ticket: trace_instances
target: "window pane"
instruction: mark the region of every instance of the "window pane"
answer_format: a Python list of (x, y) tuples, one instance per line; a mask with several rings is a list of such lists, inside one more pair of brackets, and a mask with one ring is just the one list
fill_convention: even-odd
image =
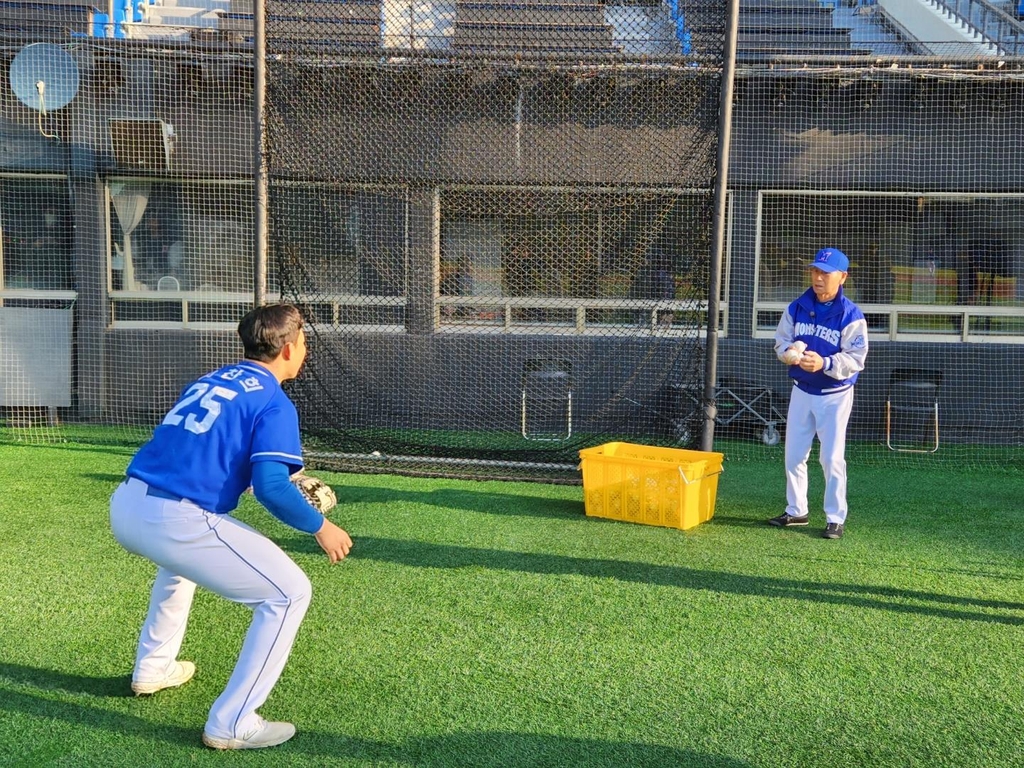
[[(518, 190), (450, 190), (441, 197), (441, 255), (439, 289), (441, 321), (461, 324), (494, 318), (496, 311), (509, 326), (543, 332), (628, 325), (649, 328), (690, 327), (704, 324), (703, 316), (682, 303), (706, 299), (711, 195), (698, 193)], [(473, 302), (466, 297), (479, 297), (485, 301)]]
[(247, 185), (182, 185), (182, 225), (185, 233), (184, 278), (183, 287), (190, 290), (251, 293), (253, 288), (253, 261), (254, 257), (252, 187)]
[(1021, 224), (1024, 204), (1020, 198), (924, 195), (891, 196), (793, 195), (766, 194), (763, 199), (762, 238), (757, 293), (760, 301), (785, 301), (794, 298), (808, 286), (806, 266), (820, 247), (838, 247), (849, 255), (852, 268), (844, 291), (861, 304), (982, 305), (1016, 303), (1021, 299), (1018, 281), (1023, 268), (1019, 254), (1024, 237)]
[(247, 293), (252, 291), (252, 194), (250, 185), (206, 184), (187, 184), (140, 179), (111, 181), (108, 185), (111, 204), (111, 289), (116, 290), (179, 290)]
[(0, 230), (2, 234), (2, 287), (34, 289), (68, 290), (73, 288), (72, 259), (74, 236), (67, 182), (62, 180), (36, 180), (0, 178)]
[(711, 201), (710, 195), (691, 193), (675, 195), (627, 195), (614, 197), (608, 205), (601, 208), (600, 293), (639, 299), (706, 299), (708, 271)]
[(496, 218), (467, 218), (454, 219), (443, 223), (440, 274), (440, 294), (444, 296), (502, 296), (504, 279), (502, 267), (502, 222)]
[(298, 291), (315, 296), (345, 295), (390, 296), (404, 295), (406, 279), (405, 236), (405, 200), (401, 193), (354, 190), (312, 185), (279, 185), (272, 187), (270, 195), (271, 229), (270, 291)]

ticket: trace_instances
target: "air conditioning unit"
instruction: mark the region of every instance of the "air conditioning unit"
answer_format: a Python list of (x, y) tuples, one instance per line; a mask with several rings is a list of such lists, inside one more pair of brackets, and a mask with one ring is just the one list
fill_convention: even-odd
[(175, 133), (172, 125), (160, 119), (109, 119), (110, 131), (114, 155), (117, 164), (124, 168), (153, 171), (166, 171), (171, 169), (174, 146)]

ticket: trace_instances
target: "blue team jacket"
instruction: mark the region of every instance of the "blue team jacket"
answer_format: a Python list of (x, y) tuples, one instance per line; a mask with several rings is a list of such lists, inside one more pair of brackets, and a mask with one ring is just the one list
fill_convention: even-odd
[(823, 306), (817, 303), (813, 290), (809, 288), (790, 304), (776, 334), (776, 349), (779, 354), (794, 341), (799, 340), (807, 344), (807, 348), (821, 355), (825, 360), (826, 368), (813, 373), (802, 370), (799, 366), (789, 366), (789, 375), (803, 391), (813, 394), (827, 394), (848, 388), (855, 383), (863, 367), (867, 352), (867, 325), (862, 311), (846, 297), (841, 287), (831, 305)]

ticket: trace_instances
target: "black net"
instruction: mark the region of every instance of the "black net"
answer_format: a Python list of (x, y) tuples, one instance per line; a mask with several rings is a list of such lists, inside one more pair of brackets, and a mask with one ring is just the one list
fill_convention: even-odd
[(533, 464), (575, 466), (580, 448), (613, 439), (666, 440), (689, 445), (697, 436), (697, 411), (681, 413), (679, 403), (702, 389), (720, 69), (679, 65), (646, 71), (619, 64), (568, 67), (549, 62), (526, 67), (466, 58), (456, 66), (419, 59), (394, 63), (301, 61), (284, 58), (272, 62), (268, 78), (272, 287), (305, 307), (314, 329), (314, 353), (297, 390), (306, 430), (324, 453), (375, 455), (421, 467), (505, 466), (507, 472), (531, 473)]
[[(849, 256), (850, 270), (843, 291), (865, 314), (871, 351), (858, 381), (848, 437), (855, 460), (912, 466), (923, 460), (952, 467), (1019, 467), (1024, 435), (1024, 397), (1015, 372), (1021, 363), (1022, 205), (1018, 123), (1024, 92), (1017, 72), (997, 58), (966, 67), (927, 67), (894, 60), (886, 66), (791, 68), (746, 73), (737, 84), (732, 180), (734, 234), (745, 228), (754, 258), (747, 261), (752, 308), (751, 343), (730, 340), (719, 359), (720, 378), (769, 390), (784, 417), (791, 385), (773, 347), (774, 334), (786, 307), (810, 285), (807, 265), (821, 247), (839, 248)], [(760, 450), (753, 441), (740, 441), (729, 448), (734, 458)], [(747, 422), (757, 430), (772, 416), (766, 408)], [(738, 224), (754, 216), (756, 228)], [(726, 427), (717, 435), (743, 434)], [(730, 331), (740, 330), (730, 316)]]
[[(955, 470), (1017, 466), (1024, 439), (1024, 397), (1016, 373), (1024, 362), (1024, 166), (1019, 133), (1024, 111), (1023, 25), (1014, 6), (979, 0), (940, 0), (935, 6), (864, 0), (745, 0), (740, 7), (721, 291), (716, 318), (708, 313), (719, 111), (724, 72), (725, 6), (675, 0), (612, 3), (365, 0), (254, 3), (243, 0), (126, 1), (102, 6), (0, 1), (0, 439), (137, 441), (146, 437), (186, 382), (240, 354), (234, 326), (256, 298), (293, 300), (306, 307), (313, 355), (294, 386), (309, 445), (325, 463), (415, 472), (577, 477), (578, 449), (617, 439), (692, 448), (702, 425), (706, 333), (717, 328), (715, 447), (734, 460), (780, 453), (792, 385), (773, 348), (774, 331), (788, 304), (807, 287), (806, 263), (821, 246), (841, 248), (852, 262), (846, 290), (866, 314), (871, 351), (859, 382), (848, 435), (851, 457), (900, 467), (939, 463)], [(269, 181), (264, 197), (253, 146), (264, 137)], [(268, 259), (257, 241), (258, 214), (269, 213)], [(265, 51), (255, 39), (265, 10)], [(253, 117), (265, 94), (265, 122)]]

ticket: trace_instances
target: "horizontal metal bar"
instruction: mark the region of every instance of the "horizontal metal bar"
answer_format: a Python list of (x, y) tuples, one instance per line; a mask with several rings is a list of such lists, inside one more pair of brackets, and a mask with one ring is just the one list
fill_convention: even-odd
[(68, 301), (76, 301), (78, 296), (77, 292), (64, 290), (28, 289), (0, 289), (0, 299), (21, 300), (45, 300)]
[(468, 459), (441, 457), (432, 457), (401, 455), (392, 455), (376, 453), (362, 454), (345, 453), (311, 452), (306, 451), (306, 456), (312, 458), (351, 460), (379, 463), (440, 464), (449, 466), (454, 465), (532, 469), (556, 469), (560, 471), (577, 472), (579, 467), (575, 464), (570, 464), (500, 460)]
[(680, 310), (707, 311), (707, 302), (699, 300), (655, 300), (633, 299), (588, 299), (564, 297), (499, 297), (477, 296), (441, 296), (436, 300), (440, 305), (490, 307), (569, 309), (580, 307), (591, 309)]

